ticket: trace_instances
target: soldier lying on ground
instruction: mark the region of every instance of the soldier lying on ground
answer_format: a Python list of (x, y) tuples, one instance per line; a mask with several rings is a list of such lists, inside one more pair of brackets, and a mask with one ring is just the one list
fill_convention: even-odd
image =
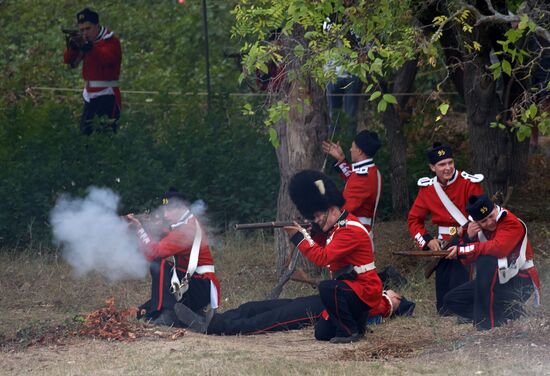
[[(319, 294), (292, 299), (281, 299), (247, 302), (235, 309), (219, 314), (209, 308), (201, 314), (197, 314), (184, 305), (179, 303), (174, 307), (177, 316), (184, 326), (188, 326), (192, 330), (200, 333), (220, 335), (257, 334), (270, 332), (300, 329), (329, 319), (328, 314), (324, 307)], [(368, 312), (370, 322), (377, 323), (384, 317), (412, 315), (416, 304), (409, 301), (391, 289), (383, 293), (384, 299), (380, 301), (380, 306)], [(321, 333), (316, 331), (316, 338), (320, 340)], [(363, 333), (366, 328), (362, 328)]]

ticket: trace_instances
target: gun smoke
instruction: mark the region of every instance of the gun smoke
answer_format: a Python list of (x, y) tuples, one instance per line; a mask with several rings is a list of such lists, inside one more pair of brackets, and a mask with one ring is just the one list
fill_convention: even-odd
[(67, 195), (60, 197), (51, 213), (51, 223), (53, 227), (54, 240), (63, 246), (63, 258), (71, 265), (78, 277), (93, 271), (99, 273), (110, 281), (115, 281), (145, 277), (148, 271), (148, 263), (138, 246), (138, 241), (134, 232), (129, 228), (128, 223), (117, 215), (117, 210), (120, 199), (118, 195), (109, 189), (90, 187), (85, 198), (73, 198)]

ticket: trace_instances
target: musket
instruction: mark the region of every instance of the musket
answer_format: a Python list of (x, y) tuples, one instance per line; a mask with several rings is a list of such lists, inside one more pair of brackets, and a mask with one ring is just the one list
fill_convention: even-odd
[(271, 222), (249, 223), (239, 224), (235, 224), (234, 227), (235, 230), (258, 229), (280, 228), (288, 226), (294, 226), (295, 222), (300, 226), (305, 227), (311, 225), (311, 223), (302, 221), (300, 222), (296, 221), (273, 221)]
[[(448, 240), (444, 240), (440, 241), (441, 248), (443, 252), (452, 246), (457, 245), (460, 241), (460, 236), (461, 232), (457, 231), (460, 229), (465, 230), (469, 221), (463, 226), (459, 227), (453, 235)], [(443, 258), (438, 258), (440, 259), (435, 259), (431, 261), (427, 265), (424, 270), (425, 279), (429, 279), (435, 270), (438, 266), (442, 259)]]
[(76, 28), (67, 28), (61, 27), (61, 31), (65, 34), (71, 37), (76, 36), (80, 34), (80, 30)]
[(448, 251), (393, 251), (395, 252), (391, 252), (395, 255), (405, 256), (424, 257), (435, 257), (439, 258), (448, 256), (450, 252)]

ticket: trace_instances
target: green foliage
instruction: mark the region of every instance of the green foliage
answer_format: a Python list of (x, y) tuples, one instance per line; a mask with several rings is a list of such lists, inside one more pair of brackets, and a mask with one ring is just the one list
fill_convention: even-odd
[[(0, 30), (0, 44), (8, 47), (0, 49), (0, 95), (11, 100), (24, 95), (26, 88), (34, 86), (72, 88), (83, 87), (80, 69), (72, 70), (63, 65), (64, 37), (59, 28), (76, 25), (75, 13), (88, 5), (99, 13), (101, 23), (111, 29), (120, 37), (123, 51), (122, 69), (120, 83), (123, 90), (144, 90), (162, 92), (194, 92), (205, 91), (205, 72), (203, 24), (200, 1), (187, 1), (184, 6), (175, 1), (160, 1), (138, 0), (115, 3), (101, 1), (93, 3), (79, 0), (60, 1), (42, 1), (21, 0), (0, 3)], [(234, 21), (230, 13), (235, 1), (208, 1), (210, 60), (212, 88), (227, 88), (229, 83), (236, 83), (239, 72), (234, 67), (234, 61), (224, 58), (223, 51), (234, 52), (239, 48), (228, 44), (230, 28)]]
[(527, 108), (522, 108), (518, 115), (514, 117), (514, 119), (508, 122), (508, 126), (500, 122), (492, 122), (490, 126), (493, 128), (498, 128), (504, 130), (508, 130), (515, 133), (519, 141), (523, 141), (530, 137), (533, 128), (538, 127), (540, 133), (546, 135), (550, 130), (550, 117), (547, 111), (539, 111), (539, 109), (535, 103), (531, 103)]
[[(206, 107), (205, 84), (204, 40), (201, 2), (188, 0), (184, 6), (175, 1), (138, 0), (114, 4), (101, 1), (91, 3), (78, 0), (37, 2), (24, 0), (0, 2), (0, 44), (5, 47), (0, 50), (0, 125), (0, 194), (5, 198), (0, 204), (0, 243), (14, 244), (49, 239), (48, 215), (60, 194), (83, 195), (90, 185), (112, 188), (122, 197), (120, 212), (140, 212), (157, 206), (159, 196), (171, 185), (186, 192), (192, 200), (201, 199), (208, 205), (207, 214), (211, 222), (222, 227), (233, 221), (267, 220), (274, 217), (278, 184), (278, 174), (275, 153), (268, 141), (260, 119), (250, 107), (246, 116), (241, 112), (244, 102), (223, 93), (238, 91), (237, 82), (239, 71), (232, 60), (225, 58), (223, 52), (234, 52), (239, 48), (231, 46), (229, 31), (234, 21), (230, 11), (235, 1), (208, 2), (210, 57), (210, 72), (214, 93), (212, 109)], [(78, 130), (78, 120), (82, 106), (81, 89), (83, 85), (80, 68), (72, 70), (62, 64), (65, 43), (60, 27), (75, 26), (75, 13), (88, 5), (99, 12), (101, 23), (111, 28), (122, 39), (123, 59), (120, 84), (123, 91), (123, 107), (120, 131), (116, 135), (105, 133), (83, 137)], [(75, 91), (26, 90), (36, 86), (70, 89)]]
[[(384, 94), (380, 82), (406, 61), (417, 56), (417, 50), (413, 42), (419, 35), (419, 31), (413, 25), (408, 1), (359, 1), (352, 4), (342, 0), (324, 0), (315, 2), (299, 0), (281, 2), (269, 0), (252, 1), (248, 0), (241, 0), (234, 10), (236, 24), (232, 29), (233, 37), (245, 39), (242, 51), (245, 55), (243, 61), (245, 72), (240, 79), (244, 79), (246, 73), (251, 74), (256, 70), (267, 71), (267, 62), (272, 61), (285, 67), (288, 81), (303, 80), (307, 77), (312, 77), (321, 85), (336, 78), (336, 67), (357, 76), (368, 85), (366, 92), (372, 92), (370, 101), (379, 98), (377, 106), (379, 112), (385, 111), (388, 104), (397, 104), (396, 98), (389, 94)], [(284, 118), (285, 109), (279, 103), (269, 111), (268, 127), (274, 124), (273, 118)], [(280, 28), (283, 36), (281, 44), (265, 43), (270, 31)], [(353, 45), (351, 34), (356, 40), (358, 47)], [(330, 16), (332, 21), (327, 26), (326, 21)]]
[[(83, 195), (89, 186), (109, 187), (121, 195), (122, 203), (121, 212), (140, 212), (158, 206), (160, 196), (169, 186), (175, 186), (188, 194), (192, 200), (201, 199), (208, 205), (207, 215), (214, 224), (224, 226), (233, 221), (273, 218), (279, 177), (274, 152), (259, 129), (243, 125), (242, 115), (230, 108), (239, 108), (224, 97), (214, 103), (216, 109), (207, 116), (201, 111), (172, 111), (163, 118), (162, 113), (153, 104), (125, 114), (118, 134), (95, 133), (88, 137), (79, 134), (77, 121), (67, 110), (65, 106), (48, 101), (37, 106), (27, 99), (1, 112), (3, 126), (0, 135), (0, 157), (2, 161), (0, 194), (5, 198), (0, 204), (0, 237), (4, 243), (29, 242), (31, 234), (35, 239), (47, 239), (49, 235), (48, 215), (60, 194)], [(28, 228), (32, 223), (32, 235)]]

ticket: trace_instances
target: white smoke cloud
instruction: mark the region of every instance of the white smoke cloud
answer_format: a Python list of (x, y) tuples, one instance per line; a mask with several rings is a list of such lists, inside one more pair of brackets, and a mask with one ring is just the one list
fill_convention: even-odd
[(194, 202), (190, 205), (190, 211), (196, 216), (200, 218), (201, 218), (205, 216), (207, 207), (205, 202), (203, 200), (199, 199)]
[(138, 248), (138, 242), (135, 232), (129, 229), (127, 222), (119, 217), (116, 211), (120, 200), (119, 195), (108, 189), (93, 187), (88, 189), (88, 194), (84, 199), (63, 196), (58, 200), (50, 215), (54, 238), (63, 248), (63, 258), (73, 267), (76, 274), (80, 276), (92, 271), (96, 271), (111, 281), (146, 277), (148, 270), (148, 262)]

